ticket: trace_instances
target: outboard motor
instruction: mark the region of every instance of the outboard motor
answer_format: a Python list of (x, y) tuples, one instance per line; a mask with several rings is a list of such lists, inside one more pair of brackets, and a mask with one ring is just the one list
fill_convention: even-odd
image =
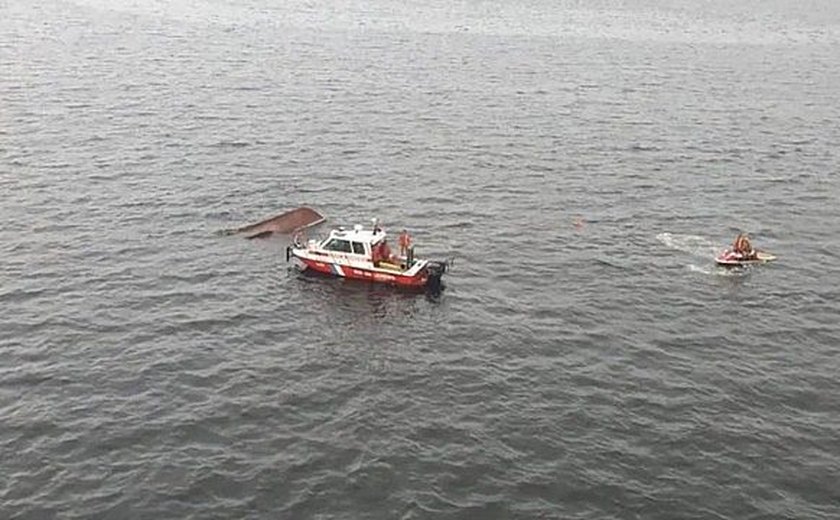
[(449, 264), (447, 261), (429, 261), (426, 267), (428, 274), (427, 287), (434, 291), (439, 291), (442, 287), (442, 276), (447, 271)]

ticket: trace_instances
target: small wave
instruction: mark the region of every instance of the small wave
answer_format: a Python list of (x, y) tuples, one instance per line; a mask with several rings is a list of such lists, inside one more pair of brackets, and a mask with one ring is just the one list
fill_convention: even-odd
[(702, 265), (688, 264), (687, 267), (689, 271), (708, 276), (713, 276), (726, 278), (731, 277), (740, 277), (746, 275), (748, 271), (746, 269), (738, 268), (729, 268), (713, 265), (715, 264)]
[(723, 278), (738, 278), (746, 276), (750, 273), (750, 268), (730, 268), (718, 266), (711, 273), (712, 275)]
[(709, 238), (698, 235), (688, 235), (674, 234), (666, 232), (657, 235), (656, 239), (667, 247), (679, 251), (700, 257), (713, 257), (720, 253), (721, 247), (717, 244), (711, 241)]
[(222, 148), (242, 148), (250, 146), (250, 143), (242, 141), (221, 141), (217, 143), (216, 142), (215, 147)]
[(622, 270), (626, 270), (626, 268), (618, 263), (601, 258), (595, 258), (595, 262), (601, 265), (612, 268)]
[(689, 271), (706, 275), (711, 275), (712, 273), (710, 266), (700, 266), (693, 264), (688, 264), (687, 267)]

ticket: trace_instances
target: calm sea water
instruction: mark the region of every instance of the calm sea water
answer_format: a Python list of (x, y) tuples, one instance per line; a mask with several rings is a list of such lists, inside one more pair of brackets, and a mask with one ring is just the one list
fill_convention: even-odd
[[(794, 518), (840, 518), (840, 267), (840, 203), (840, 5), (832, 1), (596, 1), (188, 0), (0, 1), (0, 518), (582, 518)], [(411, 229), (421, 255), (457, 259), (442, 295), (411, 294), (385, 287), (303, 276), (284, 264), (285, 237), (253, 242), (216, 233), (304, 204), (320, 209), (335, 226), (381, 220), (386, 227)], [(772, 264), (740, 272), (717, 269), (711, 259), (742, 230), (780, 259)]]

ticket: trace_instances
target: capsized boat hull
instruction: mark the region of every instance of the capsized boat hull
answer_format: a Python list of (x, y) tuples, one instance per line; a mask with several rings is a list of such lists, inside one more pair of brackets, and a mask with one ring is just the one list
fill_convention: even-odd
[(244, 235), (247, 239), (260, 238), (264, 238), (274, 233), (283, 233), (287, 234), (300, 230), (315, 226), (325, 221), (325, 217), (317, 211), (307, 207), (300, 207), (250, 225), (244, 226), (232, 231)]

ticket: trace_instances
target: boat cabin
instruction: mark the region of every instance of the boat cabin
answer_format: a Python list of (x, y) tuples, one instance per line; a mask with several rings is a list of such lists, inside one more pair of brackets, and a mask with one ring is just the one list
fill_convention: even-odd
[(331, 231), (328, 237), (319, 244), (319, 249), (341, 253), (359, 255), (370, 257), (374, 247), (380, 243), (385, 241), (385, 234), (380, 230), (375, 231), (361, 229), (361, 226), (357, 226), (352, 230), (348, 231), (341, 228)]
[(348, 260), (367, 261), (372, 263), (376, 266), (389, 267), (395, 267), (404, 269), (411, 265), (413, 258), (408, 261), (403, 258), (398, 258), (393, 255), (387, 240), (386, 234), (380, 228), (364, 229), (359, 224), (352, 230), (346, 230), (342, 228), (330, 232), (329, 236), (320, 243), (315, 245), (316, 248), (326, 252), (336, 253), (347, 256)]

